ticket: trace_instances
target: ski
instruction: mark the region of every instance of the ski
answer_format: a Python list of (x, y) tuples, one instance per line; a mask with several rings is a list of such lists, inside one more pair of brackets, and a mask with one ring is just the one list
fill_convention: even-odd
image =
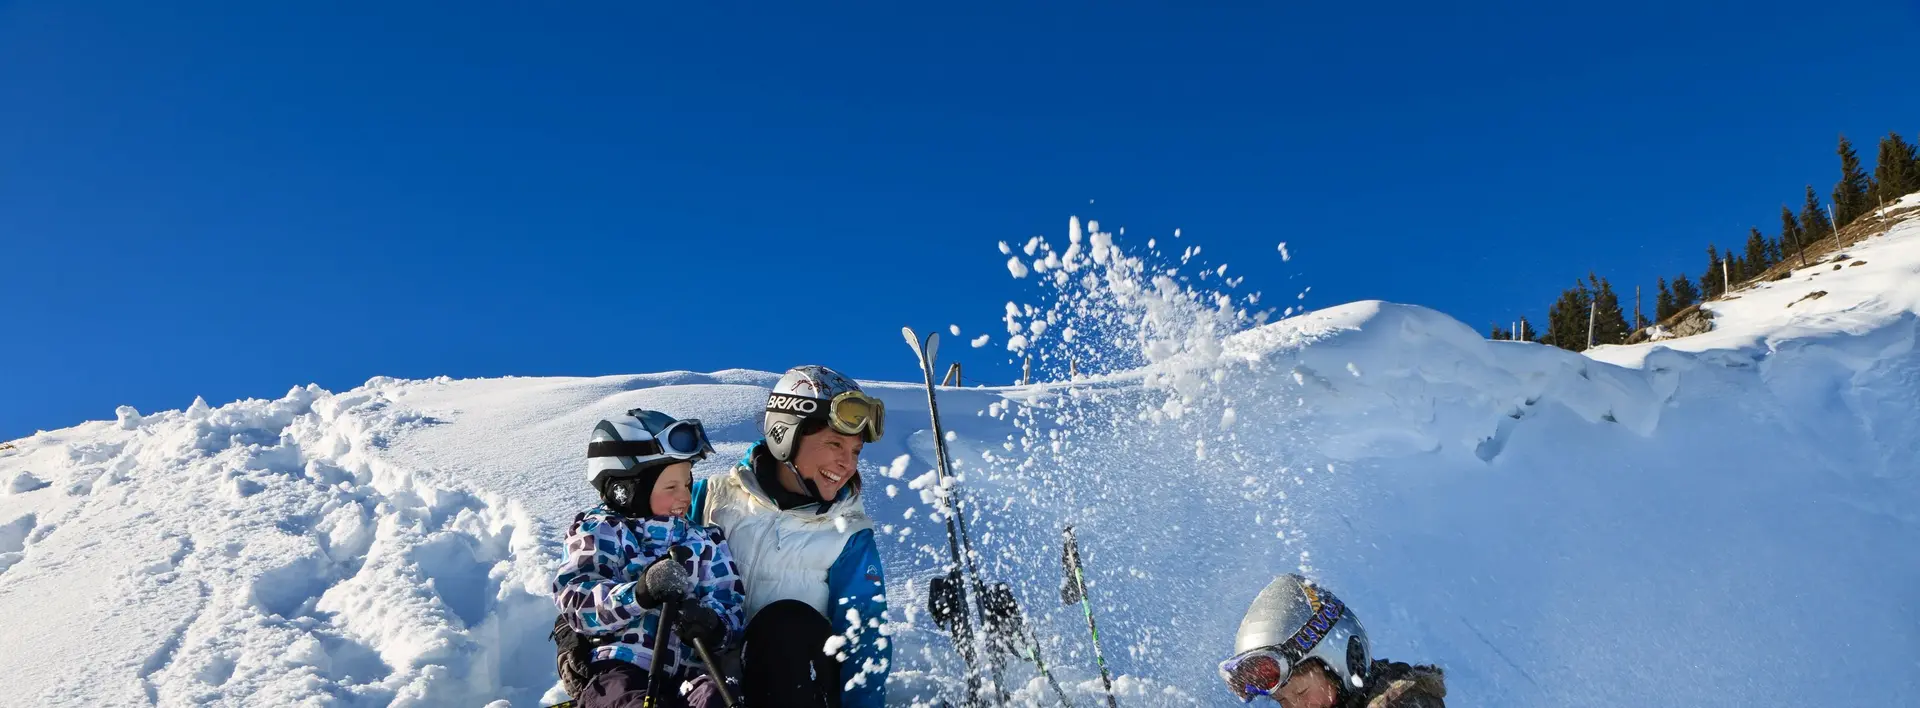
[(1109, 708), (1118, 708), (1113, 692), (1111, 677), (1101, 648), (1095, 621), (1084, 579), (1082, 560), (1073, 527), (1068, 525), (1063, 532), (1062, 563), (1066, 583), (1062, 590), (1062, 602), (1067, 605), (1078, 603), (1083, 607), (1092, 640), (1096, 660), (1099, 666)]
[[(935, 449), (937, 478), (945, 494), (945, 512), (952, 567), (945, 578), (935, 577), (929, 584), (930, 605), (937, 623), (948, 629), (967, 667), (968, 705), (980, 705), (983, 680), (971, 613), (978, 610), (984, 628), (988, 617), (983, 602), (985, 593), (972, 549), (957, 485), (949, 464), (937, 403), (934, 369), (940, 334), (931, 332), (923, 342), (911, 327), (902, 327), (902, 336), (916, 355), (924, 379)], [(998, 659), (990, 652), (986, 659), (999, 705), (1007, 702)], [(970, 588), (975, 602), (970, 606), (967, 599)]]

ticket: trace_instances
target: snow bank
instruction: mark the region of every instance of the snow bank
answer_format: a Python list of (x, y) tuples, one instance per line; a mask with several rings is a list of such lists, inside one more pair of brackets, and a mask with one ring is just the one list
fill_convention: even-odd
[(12, 477), (7, 486), (8, 493), (15, 494), (21, 494), (44, 488), (50, 485), (30, 472), (22, 471)]
[(550, 655), (518, 640), (543, 634), (552, 617), (544, 591), (552, 535), (507, 499), (435, 486), (385, 462), (379, 452), (391, 437), (434, 421), (390, 409), (389, 386), (377, 385), (336, 396), (309, 386), (277, 400), (241, 402), (96, 423), (35, 436), (0, 466), (32, 465), (59, 486), (6, 497), (0, 508), (0, 565), (0, 614), (9, 618), (8, 640), (0, 652), (0, 691), (40, 704), (181, 704), (228, 700), (253, 705), (480, 705), (499, 697), (532, 706), (553, 683)]

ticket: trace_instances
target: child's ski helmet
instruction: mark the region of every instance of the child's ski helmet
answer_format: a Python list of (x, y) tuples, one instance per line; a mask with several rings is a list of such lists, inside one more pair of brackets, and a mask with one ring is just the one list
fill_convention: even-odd
[(1308, 659), (1318, 659), (1340, 682), (1343, 694), (1362, 688), (1371, 664), (1370, 646), (1364, 629), (1354, 613), (1329, 591), (1296, 574), (1284, 574), (1272, 581), (1252, 602), (1236, 634), (1234, 651), (1239, 654), (1262, 648), (1272, 648), (1285, 655), (1294, 667)]
[(677, 420), (662, 412), (634, 408), (622, 416), (599, 421), (590, 435), (587, 464), (587, 480), (601, 494), (603, 502), (616, 512), (632, 516), (651, 516), (648, 501), (655, 481), (664, 468), (674, 463), (698, 461), (713, 451), (698, 419)]

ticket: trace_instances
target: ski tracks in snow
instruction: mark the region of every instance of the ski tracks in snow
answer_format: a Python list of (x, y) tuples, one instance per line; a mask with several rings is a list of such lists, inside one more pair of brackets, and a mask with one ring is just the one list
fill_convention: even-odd
[(555, 683), (547, 638), (553, 614), (546, 587), (553, 558), (552, 535), (515, 504), (491, 495), (423, 481), (450, 477), (397, 467), (379, 454), (394, 436), (440, 421), (396, 408), (378, 381), (344, 395), (300, 387), (276, 401), (246, 400), (215, 409), (198, 400), (187, 410), (144, 416), (123, 407), (118, 419), (25, 439), (0, 459), (0, 478), (32, 478), (0, 498), (0, 614), (23, 619), (13, 628), (24, 636), (0, 654), (0, 693), (38, 697), (42, 703), (329, 705), (481, 705), (504, 699), (521, 706), (537, 703)]

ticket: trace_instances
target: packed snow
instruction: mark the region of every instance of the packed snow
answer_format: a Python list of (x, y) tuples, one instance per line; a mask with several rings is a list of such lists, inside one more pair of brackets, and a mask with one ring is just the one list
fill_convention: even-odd
[[(1118, 235), (1073, 221), (1063, 250), (1036, 236), (1018, 249), (1036, 302), (1007, 305), (1004, 321), (1047, 385), (941, 389), (941, 402), (960, 485), (937, 484), (924, 394), (904, 345), (896, 382), (864, 382), (889, 407), (888, 437), (867, 448), (864, 477), (887, 568), (897, 662), (889, 692), (896, 705), (926, 705), (959, 685), (959, 659), (924, 614), (924, 581), (946, 563), (940, 502), (963, 495), (985, 571), (1014, 585), (1049, 665), (1081, 706), (1098, 701), (1100, 682), (1079, 608), (1058, 605), (1060, 530), (1075, 526), (1122, 705), (1237, 705), (1213, 676), (1246, 604), (1274, 574), (1301, 569), (1336, 590), (1361, 616), (1381, 656), (1444, 665), (1452, 701), (1468, 706), (1891, 705), (1920, 692), (1920, 409), (1920, 220), (1848, 249), (1847, 256), (1713, 304), (1714, 332), (1579, 355), (1535, 344), (1492, 341), (1445, 315), (1416, 306), (1364, 301), (1287, 317), (1217, 277), (1219, 264), (1168, 264), (1129, 254)], [(123, 407), (110, 419), (39, 434), (0, 449), (0, 692), (35, 704), (531, 706), (557, 701), (546, 588), (564, 524), (592, 502), (579, 457), (593, 421), (640, 406), (704, 420), (721, 453), (697, 467), (701, 477), (723, 470), (753, 442), (771, 373), (731, 370), (582, 378), (373, 380), (348, 392), (296, 387), (282, 397), (146, 414)], [(1058, 705), (1031, 665), (1010, 660), (1003, 675), (1020, 705)]]

